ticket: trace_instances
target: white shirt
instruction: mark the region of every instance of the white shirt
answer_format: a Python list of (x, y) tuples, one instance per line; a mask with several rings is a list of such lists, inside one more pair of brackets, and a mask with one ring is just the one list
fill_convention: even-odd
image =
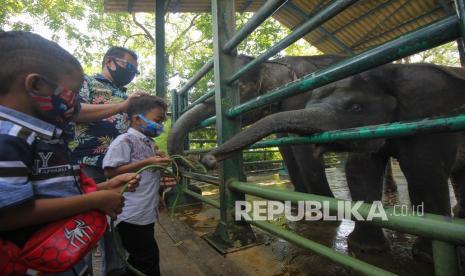
[[(158, 220), (159, 193), (160, 183), (160, 172), (149, 169), (142, 172), (139, 185), (134, 192), (128, 192), (124, 193), (125, 201), (125, 205), (121, 214), (119, 214), (115, 223), (117, 224), (122, 221), (133, 224), (140, 225), (146, 225), (154, 222)], [(130, 127), (127, 132), (118, 136), (111, 144), (103, 160), (103, 168), (116, 167), (140, 161), (146, 159), (155, 155), (154, 141), (142, 133)]]

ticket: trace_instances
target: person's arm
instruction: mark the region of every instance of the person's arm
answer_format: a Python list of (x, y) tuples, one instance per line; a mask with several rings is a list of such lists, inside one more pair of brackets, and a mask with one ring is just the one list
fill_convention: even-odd
[(129, 192), (133, 192), (136, 188), (138, 185), (140, 178), (140, 176), (134, 173), (125, 173), (123, 174), (117, 175), (114, 177), (104, 182), (97, 184), (97, 190), (105, 190), (118, 189), (122, 187), (126, 184), (127, 184), (127, 191)]
[(40, 199), (30, 201), (13, 207), (5, 208), (0, 211), (0, 231), (4, 231), (18, 229), (24, 227), (55, 221), (61, 219), (90, 210), (97, 209), (114, 218), (122, 211), (124, 197), (114, 190), (106, 190), (92, 193), (62, 198)]
[(106, 177), (113, 177), (117, 175), (127, 173), (136, 172), (142, 168), (149, 165), (167, 165), (170, 163), (171, 159), (166, 157), (154, 156), (144, 160), (119, 166), (111, 167), (113, 166), (105, 166), (104, 171)]
[(119, 113), (126, 112), (128, 104), (129, 99), (120, 103), (110, 104), (93, 104), (81, 103), (81, 110), (76, 120), (78, 122), (84, 123), (96, 121), (110, 117)]

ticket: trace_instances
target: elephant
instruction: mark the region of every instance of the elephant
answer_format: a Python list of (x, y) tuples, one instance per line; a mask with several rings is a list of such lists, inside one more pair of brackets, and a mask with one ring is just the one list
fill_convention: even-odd
[[(427, 64), (387, 64), (335, 82), (314, 90), (309, 96), (304, 109), (280, 112), (265, 117), (204, 156), (202, 161), (206, 166), (211, 168), (234, 152), (242, 149), (273, 133), (293, 133), (299, 135), (309, 135), (320, 132), (418, 119), (449, 114), (465, 104), (465, 69)], [(459, 217), (464, 217), (465, 203), (462, 199), (465, 195), (465, 132), (425, 134), (420, 133), (414, 136), (365, 140), (335, 142), (316, 145), (315, 150), (319, 153), (330, 151), (349, 151), (346, 167), (346, 175), (352, 200), (362, 200), (368, 203), (381, 200), (383, 176), (389, 157), (396, 158), (407, 180), (411, 204), (416, 207), (424, 203), (424, 212), (447, 216), (451, 216), (451, 211), (448, 187), (448, 178), (452, 180), (458, 200), (456, 211)], [(348, 237), (349, 247), (356, 250), (386, 250), (390, 245), (381, 228), (357, 221), (354, 230)], [(417, 238), (412, 250), (415, 258), (426, 261), (431, 261), (431, 242), (424, 238)]]
[[(245, 102), (283, 85), (343, 59), (345, 57), (334, 55), (320, 55), (318, 56), (289, 56), (265, 62), (239, 80), (240, 103)], [(313, 157), (314, 145), (302, 145), (300, 146), (284, 146), (279, 148), (289, 172), (290, 179), (298, 191), (333, 197), (326, 178), (322, 156)], [(214, 99), (210, 98), (206, 101), (197, 105), (183, 114), (172, 127), (168, 137), (168, 151), (170, 155), (182, 153), (183, 140), (194, 127), (203, 120), (215, 115), (215, 108)], [(311, 94), (305, 93), (287, 99), (280, 102), (248, 113), (240, 117), (242, 125), (249, 125), (271, 113), (300, 109), (304, 108), (305, 103)], [(237, 69), (254, 59), (248, 56), (238, 55), (235, 60)], [(308, 170), (309, 165), (313, 170)]]

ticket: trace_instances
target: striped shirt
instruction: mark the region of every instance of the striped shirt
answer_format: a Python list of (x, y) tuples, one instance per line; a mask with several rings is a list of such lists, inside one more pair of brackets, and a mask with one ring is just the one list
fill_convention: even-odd
[[(71, 163), (70, 153), (62, 138), (62, 131), (51, 124), (17, 111), (0, 105), (0, 211), (34, 199), (64, 197), (81, 194), (79, 183), (79, 166)], [(11, 236), (12, 241), (22, 244), (27, 238), (28, 234), (20, 235), (18, 230)], [(0, 236), (9, 236), (13, 233), (0, 232)]]

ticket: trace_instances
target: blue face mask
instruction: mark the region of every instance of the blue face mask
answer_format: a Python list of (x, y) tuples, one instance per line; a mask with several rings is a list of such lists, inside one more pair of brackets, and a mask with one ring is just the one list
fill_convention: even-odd
[(160, 135), (163, 132), (164, 128), (162, 123), (157, 123), (147, 119), (144, 115), (140, 114), (138, 115), (147, 125), (145, 126), (141, 125), (140, 128), (143, 133), (148, 136), (152, 137), (156, 137)]

